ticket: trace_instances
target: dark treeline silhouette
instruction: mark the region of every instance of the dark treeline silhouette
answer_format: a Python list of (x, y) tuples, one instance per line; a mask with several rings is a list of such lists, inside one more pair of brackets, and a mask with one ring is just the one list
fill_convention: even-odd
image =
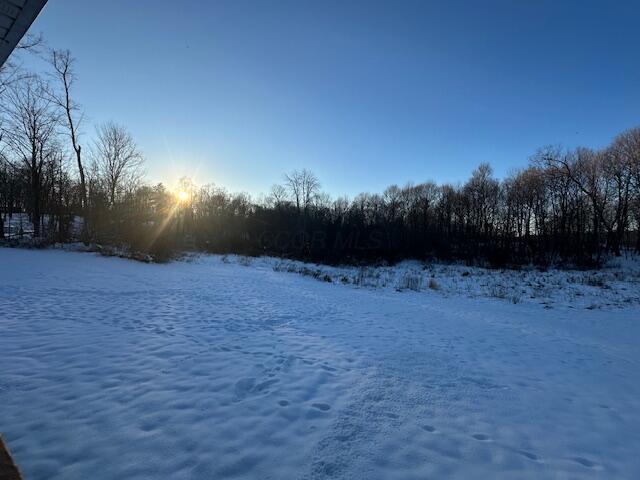
[(406, 258), (437, 258), (495, 265), (540, 264), (597, 265), (606, 254), (619, 255), (624, 248), (640, 251), (640, 127), (620, 133), (607, 148), (599, 150), (544, 147), (531, 158), (529, 166), (498, 180), (488, 164), (481, 164), (463, 185), (426, 183), (391, 186), (381, 193), (363, 193), (350, 200), (345, 198), (332, 199), (322, 191), (318, 178), (307, 170), (293, 171), (256, 202), (244, 193), (232, 194), (214, 185), (198, 187), (189, 179), (182, 179), (176, 192), (169, 192), (163, 185), (145, 186), (142, 169), (143, 159), (130, 132), (114, 122), (102, 123), (83, 149), (82, 113), (73, 96), (75, 80), (74, 60), (66, 50), (40, 53), (50, 67), (46, 76), (22, 72), (10, 65), (0, 72), (1, 117), (0, 132), (0, 236), (6, 237), (5, 226), (18, 215), (27, 215), (34, 229), (30, 236), (37, 242), (82, 240), (88, 243), (125, 246), (132, 251), (151, 253), (157, 260), (165, 259), (186, 248), (220, 253), (269, 254), (325, 262), (394, 261)]

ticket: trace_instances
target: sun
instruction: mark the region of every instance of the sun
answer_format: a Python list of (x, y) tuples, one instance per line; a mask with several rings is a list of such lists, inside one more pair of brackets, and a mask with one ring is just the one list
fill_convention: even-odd
[(189, 200), (189, 196), (188, 192), (184, 191), (179, 191), (177, 195), (178, 201), (183, 203)]

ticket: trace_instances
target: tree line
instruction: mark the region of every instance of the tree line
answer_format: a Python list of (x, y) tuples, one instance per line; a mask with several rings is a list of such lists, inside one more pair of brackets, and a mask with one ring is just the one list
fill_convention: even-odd
[(322, 192), (320, 180), (307, 169), (290, 172), (266, 194), (255, 200), (245, 193), (231, 193), (216, 185), (197, 186), (187, 177), (181, 180), (179, 197), (161, 184), (153, 186), (144, 183), (143, 157), (128, 129), (112, 121), (101, 124), (87, 143), (82, 133), (83, 113), (74, 96), (76, 83), (75, 60), (68, 51), (45, 49), (37, 54), (45, 59), (49, 69), (43, 74), (28, 73), (10, 65), (0, 72), (0, 228), (0, 236), (5, 236), (4, 224), (17, 214), (27, 214), (33, 226), (32, 238), (42, 241), (82, 240), (88, 243), (119, 245), (163, 259), (185, 248), (221, 253), (268, 254), (325, 262), (394, 261), (406, 258), (459, 260), (497, 265), (538, 264), (598, 265), (604, 257), (633, 249), (640, 252), (640, 128), (632, 128), (620, 134), (604, 149), (544, 147), (532, 156), (528, 166), (498, 180), (488, 164), (481, 164), (465, 183), (453, 185), (430, 182), (388, 187), (383, 193), (362, 193), (353, 198), (333, 198)]

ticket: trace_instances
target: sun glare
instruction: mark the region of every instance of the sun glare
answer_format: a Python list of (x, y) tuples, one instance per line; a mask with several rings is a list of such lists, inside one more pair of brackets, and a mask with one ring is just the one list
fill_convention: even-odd
[(189, 197), (189, 194), (185, 191), (180, 191), (179, 193), (178, 191), (177, 197), (179, 201), (180, 202), (184, 202), (188, 201)]

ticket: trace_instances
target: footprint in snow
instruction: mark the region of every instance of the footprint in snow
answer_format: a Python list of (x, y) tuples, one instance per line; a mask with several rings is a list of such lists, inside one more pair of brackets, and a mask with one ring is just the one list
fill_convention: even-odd
[(516, 454), (517, 453), (533, 461), (537, 461), (538, 459), (537, 455), (534, 454), (523, 450), (516, 450)]
[(484, 434), (473, 434), (472, 437), (473, 438), (480, 441), (485, 441), (489, 440), (489, 436), (488, 436)]
[(574, 457), (572, 460), (581, 465), (585, 467), (592, 468), (596, 466), (597, 465), (596, 463), (582, 457)]
[(435, 432), (436, 428), (430, 425), (423, 425), (422, 428), (424, 430), (431, 433)]
[(312, 404), (312, 407), (322, 411), (327, 411), (331, 408), (328, 404), (322, 403), (316, 403)]
[(236, 382), (235, 387), (235, 392), (237, 400), (241, 400), (248, 396), (255, 384), (255, 378), (245, 378)]

